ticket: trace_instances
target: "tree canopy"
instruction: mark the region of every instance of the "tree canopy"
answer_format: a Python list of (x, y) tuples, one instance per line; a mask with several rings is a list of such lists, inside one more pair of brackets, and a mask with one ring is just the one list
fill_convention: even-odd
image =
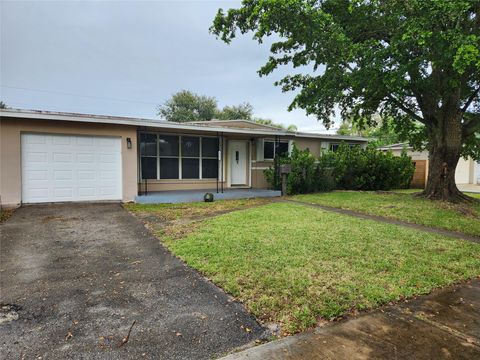
[(172, 95), (172, 97), (163, 104), (158, 107), (158, 114), (169, 121), (178, 122), (204, 121), (209, 120), (215, 117), (217, 110), (217, 101), (215, 98), (206, 96), (199, 95), (187, 90), (182, 90)]
[[(340, 108), (341, 116), (363, 126), (376, 124), (376, 114), (393, 119), (396, 127), (406, 134), (414, 145), (426, 144), (430, 154), (429, 177), (425, 195), (434, 198), (452, 199), (461, 197), (455, 185), (454, 175), (459, 156), (468, 154), (480, 159), (480, 142), (478, 135), (480, 127), (480, 0), (244, 0), (240, 9), (218, 10), (211, 31), (228, 44), (240, 33), (253, 32), (253, 38), (259, 42), (274, 35), (267, 63), (259, 71), (260, 75), (269, 75), (281, 65), (292, 64), (298, 71), (275, 82), (285, 91), (298, 91), (289, 109), (299, 107), (314, 115), (328, 127), (331, 123), (336, 108)], [(305, 71), (307, 65), (314, 71)]]
[(337, 134), (342, 135), (350, 135), (366, 137), (370, 139), (369, 146), (376, 148), (379, 147), (397, 143), (405, 141), (405, 137), (398, 133), (394, 125), (395, 125), (394, 121), (388, 118), (384, 119), (378, 116), (375, 120), (375, 125), (365, 125), (361, 127), (358, 124), (348, 120), (343, 121), (337, 131)]
[(226, 106), (220, 109), (216, 98), (202, 95), (196, 94), (188, 90), (182, 90), (172, 95), (172, 97), (163, 104), (158, 107), (158, 114), (168, 121), (178, 122), (207, 121), (214, 119), (223, 120), (249, 120), (261, 124), (268, 125), (296, 132), (297, 128), (294, 124), (286, 127), (282, 124), (276, 123), (269, 119), (265, 119), (253, 116), (253, 106), (247, 102), (242, 103), (238, 105)]
[(253, 115), (253, 106), (250, 104), (245, 102), (237, 106), (226, 106), (222, 109), (217, 111), (216, 118), (220, 120), (232, 120), (236, 119), (251, 120)]

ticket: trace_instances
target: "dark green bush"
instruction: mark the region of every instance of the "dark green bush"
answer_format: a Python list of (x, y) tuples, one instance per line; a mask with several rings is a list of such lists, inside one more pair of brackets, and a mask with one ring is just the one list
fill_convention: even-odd
[(385, 153), (372, 148), (362, 149), (356, 146), (351, 147), (343, 143), (334, 154), (334, 176), (338, 189), (351, 190), (388, 190), (398, 188), (408, 188), (414, 171), (414, 166), (410, 158), (409, 158), (404, 151), (400, 157), (396, 156), (389, 152)]
[[(287, 194), (298, 194), (322, 191), (331, 191), (334, 187), (334, 181), (331, 167), (319, 163), (311, 153), (307, 150), (300, 150), (294, 145), (290, 157), (280, 159), (279, 164), (291, 164), (291, 172), (287, 178)], [(281, 189), (281, 178), (275, 175), (275, 166), (264, 171), (266, 179), (273, 189)]]
[[(291, 164), (291, 171), (287, 179), (287, 194), (297, 194), (324, 191), (330, 191), (334, 189), (355, 190), (388, 190), (398, 188), (408, 188), (414, 171), (414, 165), (404, 151), (400, 157), (395, 156), (391, 153), (385, 153), (371, 148), (363, 149), (357, 146), (351, 147), (343, 143), (336, 152), (325, 152), (317, 159), (307, 150), (298, 150), (295, 145), (289, 158), (277, 159), (277, 166), (287, 163)], [(266, 179), (273, 188), (281, 189), (281, 177), (276, 175), (276, 166), (265, 171)]]

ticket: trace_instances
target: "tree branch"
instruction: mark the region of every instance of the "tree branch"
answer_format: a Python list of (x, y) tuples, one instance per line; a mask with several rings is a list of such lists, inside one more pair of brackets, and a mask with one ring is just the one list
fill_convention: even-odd
[(418, 121), (424, 124), (425, 125), (427, 125), (427, 121), (417, 114), (412, 110), (407, 107), (400, 101), (396, 99), (391, 95), (387, 95), (388, 100), (389, 99), (397, 106), (406, 113), (411, 116)]
[(480, 91), (480, 85), (472, 94), (467, 101), (461, 110), (462, 113), (465, 113), (468, 109), (468, 108), (471, 104), (475, 98), (476, 97), (477, 97)]
[(480, 114), (475, 114), (469, 113), (468, 115), (469, 117), (465, 123), (464, 124), (463, 128), (463, 132), (465, 136), (469, 136), (474, 133), (478, 131), (480, 131)]

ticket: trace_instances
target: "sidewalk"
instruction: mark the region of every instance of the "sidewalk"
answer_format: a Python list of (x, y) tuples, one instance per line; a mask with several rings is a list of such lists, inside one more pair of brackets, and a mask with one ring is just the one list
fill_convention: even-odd
[(445, 288), (429, 295), (396, 305), (391, 305), (349, 320), (319, 328), (314, 331), (282, 339), (227, 356), (222, 360), (299, 359), (464, 359), (480, 359), (480, 278), (468, 283)]
[(458, 184), (457, 186), (459, 190), (465, 192), (480, 193), (480, 185), (478, 184)]

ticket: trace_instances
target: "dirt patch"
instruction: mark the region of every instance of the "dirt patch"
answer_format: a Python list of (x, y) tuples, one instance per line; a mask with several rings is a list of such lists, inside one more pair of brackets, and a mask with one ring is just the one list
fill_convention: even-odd
[(164, 227), (162, 230), (155, 232), (159, 237), (166, 236), (173, 240), (177, 240), (183, 238), (189, 234), (194, 232), (202, 224), (198, 222), (190, 222), (188, 226), (183, 225), (181, 224), (177, 224)]
[(263, 198), (253, 199), (228, 200), (211, 203), (173, 204), (160, 204), (147, 207), (148, 211), (144, 208), (139, 208), (131, 204), (124, 205), (124, 207), (143, 222), (147, 228), (155, 234), (160, 239), (165, 236), (173, 240), (177, 240), (184, 237), (193, 232), (200, 226), (202, 221), (235, 211), (243, 210), (260, 206), (276, 201), (276, 199)]
[(20, 319), (19, 318), (19, 316), (18, 311), (21, 310), (21, 307), (17, 305), (13, 304), (0, 304), (0, 325), (6, 323)]
[(272, 202), (272, 199), (266, 198), (259, 198), (257, 199), (223, 200), (211, 203), (169, 204), (157, 204), (149, 205), (127, 204), (123, 206), (138, 217), (151, 222), (162, 223), (187, 218), (195, 218), (199, 219), (206, 216), (212, 216), (242, 209), (246, 209), (266, 204)]

